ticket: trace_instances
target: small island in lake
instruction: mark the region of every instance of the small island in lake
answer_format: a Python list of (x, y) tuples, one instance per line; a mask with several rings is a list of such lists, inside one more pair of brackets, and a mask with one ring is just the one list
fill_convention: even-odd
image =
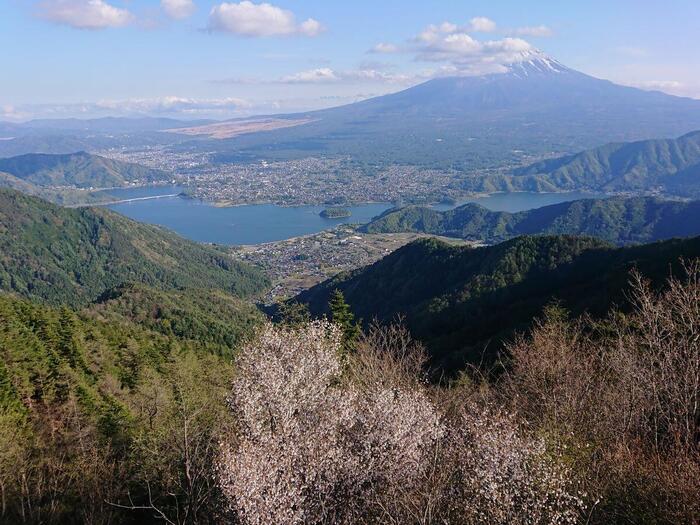
[(340, 207), (330, 207), (332, 208), (327, 208), (320, 212), (320, 217), (331, 219), (346, 218), (351, 216), (351, 212), (349, 209)]

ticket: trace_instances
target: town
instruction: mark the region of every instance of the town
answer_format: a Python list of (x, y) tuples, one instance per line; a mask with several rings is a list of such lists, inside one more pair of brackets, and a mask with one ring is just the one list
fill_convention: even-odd
[[(232, 205), (266, 203), (288, 206), (330, 204), (344, 205), (354, 203), (380, 202), (403, 203), (453, 202), (471, 193), (465, 190), (464, 181), (477, 174), (457, 171), (424, 168), (419, 166), (391, 165), (370, 168), (358, 165), (347, 157), (310, 157), (294, 160), (238, 162), (216, 162), (214, 153), (191, 153), (175, 151), (162, 145), (135, 150), (103, 150), (99, 154), (116, 160), (132, 162), (167, 172), (177, 182), (188, 187), (188, 196), (221, 205)], [(481, 170), (478, 175), (490, 174), (491, 170)]]
[[(255, 245), (232, 247), (231, 252), (234, 257), (260, 267), (267, 273), (273, 284), (264, 297), (264, 304), (272, 304), (294, 296), (303, 290), (339, 273), (368, 265), (410, 242), (426, 235), (417, 233), (367, 234), (360, 232), (357, 225), (342, 225), (333, 229), (310, 235), (274, 242)], [(469, 244), (469, 242), (451, 238), (440, 238), (452, 244)]]

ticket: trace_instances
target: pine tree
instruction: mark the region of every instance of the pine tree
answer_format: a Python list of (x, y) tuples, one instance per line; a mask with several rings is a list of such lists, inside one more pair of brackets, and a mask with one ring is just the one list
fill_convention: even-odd
[(331, 315), (331, 320), (341, 327), (343, 335), (343, 351), (347, 351), (352, 349), (360, 334), (360, 329), (351, 310), (342, 293), (339, 289), (335, 289), (332, 293), (329, 302), (329, 308)]

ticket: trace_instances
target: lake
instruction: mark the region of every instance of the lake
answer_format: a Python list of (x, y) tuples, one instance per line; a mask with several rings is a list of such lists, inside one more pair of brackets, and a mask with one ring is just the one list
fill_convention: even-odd
[[(190, 239), (202, 242), (222, 244), (257, 244), (310, 234), (334, 227), (340, 224), (369, 222), (375, 216), (392, 207), (390, 203), (373, 203), (347, 207), (353, 215), (347, 218), (329, 219), (318, 216), (325, 206), (307, 206), (285, 207), (270, 204), (248, 205), (229, 207), (216, 207), (202, 201), (177, 197), (167, 197), (158, 199), (134, 201), (108, 205), (111, 209), (138, 221), (164, 226)], [(594, 197), (596, 195), (581, 193), (512, 193), (508, 194), (497, 194), (465, 200), (464, 202), (476, 202), (492, 210), (514, 212), (577, 199)], [(128, 188), (108, 191), (110, 195), (118, 199), (137, 198), (178, 193), (184, 189), (175, 185), (145, 188)], [(435, 209), (448, 209), (459, 205), (435, 205)]]

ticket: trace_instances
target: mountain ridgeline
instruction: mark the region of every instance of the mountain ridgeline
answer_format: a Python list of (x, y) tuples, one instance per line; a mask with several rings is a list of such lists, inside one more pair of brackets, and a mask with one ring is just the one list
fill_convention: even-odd
[(677, 195), (691, 197), (700, 197), (700, 131), (695, 131), (674, 139), (647, 140), (628, 143), (613, 143), (572, 155), (543, 161), (514, 170), (514, 180), (530, 181), (542, 186), (560, 190), (589, 189), (599, 191), (645, 191), (654, 190)]
[(368, 233), (419, 232), (484, 242), (489, 244), (503, 241), (521, 235), (546, 234), (566, 234), (596, 237), (617, 245), (649, 242), (677, 237), (687, 237), (700, 235), (700, 201), (683, 202), (663, 200), (651, 197), (635, 197), (629, 198), (615, 197), (606, 199), (587, 199), (561, 203), (516, 213), (491, 211), (477, 204), (469, 203), (448, 211), (438, 211), (432, 208), (412, 206), (389, 210), (361, 228)]
[(0, 159), (0, 171), (30, 184), (42, 187), (58, 186), (63, 187), (68, 186), (78, 188), (104, 188), (124, 186), (129, 182), (140, 182), (145, 183), (161, 180), (166, 176), (164, 172), (131, 163), (114, 160), (80, 151), (76, 153), (66, 154), (28, 154), (10, 158)]
[(257, 293), (268, 283), (260, 270), (234, 260), (222, 251), (184, 239), (162, 228), (139, 223), (102, 208), (67, 209), (11, 190), (0, 190), (0, 289), (53, 304), (84, 305), (97, 299), (108, 290), (129, 282), (141, 283), (161, 290), (180, 289), (203, 289), (218, 290), (241, 297)]
[(309, 305), (312, 315), (328, 314), (328, 302), (334, 290), (341, 290), (357, 318), (387, 322), (402, 316), (415, 337), (426, 343), (435, 365), (448, 372), (456, 372), (469, 363), (491, 362), (516, 331), (525, 331), (548, 304), (557, 301), (575, 314), (585, 312), (603, 316), (612, 305), (625, 306), (627, 299), (626, 293), (631, 270), (635, 268), (659, 285), (671, 274), (681, 274), (680, 257), (690, 260), (700, 257), (700, 238), (668, 241), (632, 247), (615, 248), (597, 239), (568, 236), (532, 236), (517, 238), (494, 246), (477, 248), (451, 246), (436, 239), (419, 240), (402, 247), (374, 264), (358, 270), (341, 274), (299, 294), (294, 300)]

